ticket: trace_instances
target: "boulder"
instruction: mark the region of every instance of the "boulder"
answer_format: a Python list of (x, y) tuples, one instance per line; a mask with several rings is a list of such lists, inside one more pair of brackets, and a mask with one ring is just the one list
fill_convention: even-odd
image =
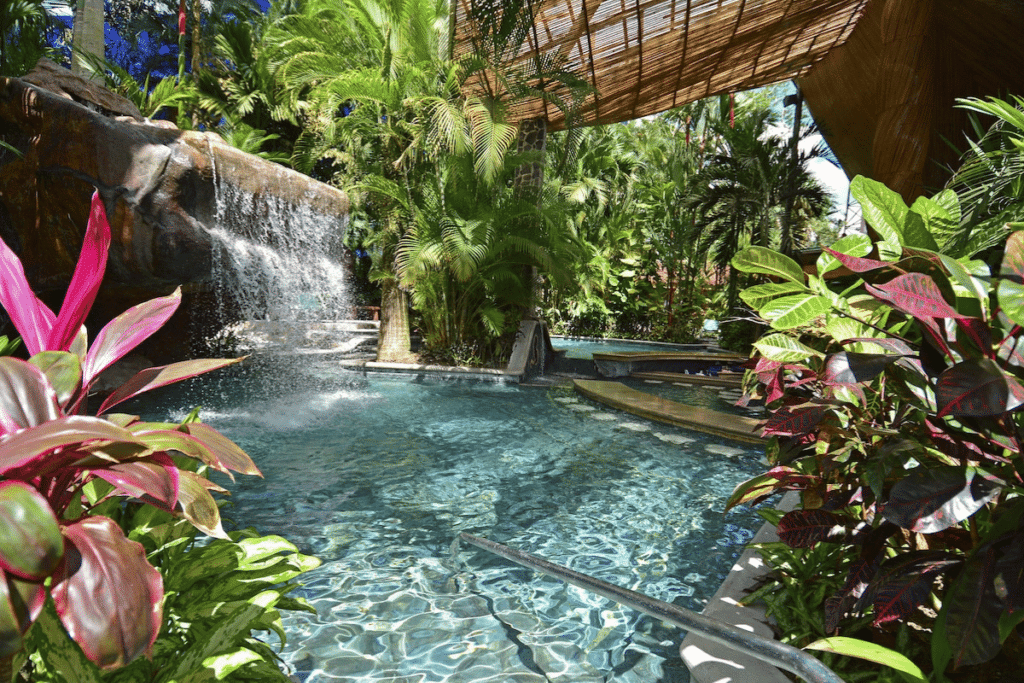
[[(217, 134), (182, 130), (146, 121), (129, 102), (52, 64), (45, 63), (26, 79), (0, 78), (0, 139), (18, 150), (18, 154), (0, 148), (0, 236), (21, 258), (31, 285), (50, 306), (58, 308), (80, 251), (92, 192), (99, 189), (113, 230), (105, 283), (94, 309), (97, 319), (90, 321), (90, 329), (137, 303), (184, 286), (183, 316), (191, 321), (199, 317), (189, 306), (209, 307), (209, 292), (217, 248), (217, 192), (229, 187), (252, 195), (256, 203), (265, 198), (308, 209), (335, 219), (347, 217), (349, 205), (346, 194), (288, 169), (230, 147)], [(220, 325), (224, 320), (209, 320), (208, 326)]]

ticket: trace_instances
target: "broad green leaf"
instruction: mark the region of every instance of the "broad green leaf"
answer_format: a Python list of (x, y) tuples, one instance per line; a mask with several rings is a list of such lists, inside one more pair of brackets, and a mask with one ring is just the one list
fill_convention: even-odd
[[(846, 316), (838, 315), (833, 315), (828, 317), (826, 324), (826, 330), (832, 338), (839, 342), (851, 339), (862, 339), (878, 335), (877, 331), (858, 321)], [(862, 341), (845, 346), (850, 351), (861, 353), (885, 353), (884, 349), (879, 346)]]
[(161, 683), (189, 683), (200, 680), (206, 670), (202, 663), (220, 654), (234, 651), (236, 645), (240, 638), (249, 632), (250, 623), (263, 612), (262, 606), (246, 603), (224, 616), (213, 631), (207, 634), (202, 641), (185, 652), (178, 660), (178, 665), (157, 680)]
[(1024, 610), (1017, 610), (1013, 612), (1004, 611), (1000, 617), (998, 626), (999, 630), (999, 638), (1000, 642), (1004, 642), (1018, 625), (1024, 621)]
[(79, 683), (102, 683), (102, 678), (99, 670), (86, 656), (82, 650), (69, 636), (59, 619), (52, 601), (48, 602), (28, 635), (29, 647), (37, 653), (51, 670), (60, 674), (64, 680)]
[[(845, 236), (828, 247), (837, 252), (858, 258), (867, 256), (872, 251), (872, 244), (870, 238), (866, 235), (860, 233)], [(823, 250), (817, 261), (818, 274), (822, 276), (826, 273), (836, 269), (840, 266), (841, 262), (828, 252)]]
[(797, 283), (803, 284), (805, 280), (804, 274), (799, 264), (791, 258), (773, 250), (762, 247), (752, 246), (745, 249), (736, 254), (731, 261), (731, 265), (738, 270), (749, 273), (757, 273), (775, 276)]
[(990, 277), (987, 264), (982, 261), (974, 260), (958, 260), (944, 254), (939, 254), (940, 261), (949, 274), (950, 282), (956, 295), (965, 298), (971, 298), (979, 302), (983, 316), (988, 317), (989, 298), (987, 280)]
[(785, 363), (790, 363), (803, 361), (813, 356), (824, 358), (824, 354), (812, 348), (785, 334), (770, 334), (755, 342), (754, 346), (763, 356), (769, 360)]
[(247, 567), (283, 553), (293, 554), (298, 553), (298, 549), (294, 544), (279, 536), (272, 535), (248, 539), (244, 539), (238, 542), (239, 548), (243, 551), (243, 555), (240, 559), (240, 566)]
[(0, 569), (26, 579), (40, 580), (51, 574), (63, 556), (64, 545), (57, 519), (47, 500), (34, 488), (20, 481), (2, 481), (0, 485)]
[(899, 194), (877, 181), (858, 175), (851, 181), (850, 190), (852, 195), (861, 205), (864, 218), (886, 243), (895, 246), (903, 245), (903, 231), (909, 209)]
[(759, 310), (770, 301), (783, 295), (807, 291), (807, 287), (801, 283), (791, 282), (784, 282), (780, 283), (766, 283), (752, 286), (747, 288), (740, 293), (740, 298), (755, 311)]
[(1000, 279), (997, 292), (1001, 309), (1016, 325), (1024, 325), (1024, 231), (1019, 231), (1012, 234), (1007, 241), (1000, 270)]
[(257, 653), (249, 649), (243, 647), (239, 647), (234, 651), (206, 658), (202, 662), (203, 667), (212, 671), (214, 676), (215, 680), (222, 680), (228, 675), (246, 664), (261, 660), (261, 656)]
[(829, 300), (824, 297), (808, 293), (782, 297), (773, 301), (759, 311), (760, 316), (768, 320), (774, 329), (789, 329), (803, 325), (830, 310)]
[(906, 216), (902, 234), (904, 247), (924, 249), (932, 251), (938, 251), (938, 246), (928, 229), (924, 218), (916, 212), (911, 209)]
[(805, 649), (834, 653), (846, 656), (862, 659), (892, 668), (908, 683), (927, 683), (927, 679), (921, 669), (905, 656), (888, 648), (871, 642), (849, 637), (836, 636), (818, 640), (806, 646)]
[(43, 372), (56, 393), (58, 402), (62, 406), (66, 406), (80, 385), (82, 375), (81, 370), (81, 363), (79, 357), (73, 353), (61, 351), (46, 351), (35, 355), (28, 361)]
[(919, 215), (923, 220), (928, 233), (938, 249), (943, 248), (950, 238), (958, 234), (961, 214), (958, 197), (953, 190), (944, 190), (932, 198), (922, 197), (917, 198), (911, 207), (911, 211)]

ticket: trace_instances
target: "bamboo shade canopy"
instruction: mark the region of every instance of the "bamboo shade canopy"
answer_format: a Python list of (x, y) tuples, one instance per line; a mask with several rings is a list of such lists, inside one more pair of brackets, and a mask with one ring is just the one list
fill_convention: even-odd
[[(556, 57), (593, 86), (581, 113), (583, 125), (619, 122), (662, 112), (704, 97), (743, 90), (792, 79), (798, 83), (815, 118), (849, 176), (862, 173), (888, 184), (909, 199), (942, 186), (958, 156), (949, 143), (963, 149), (968, 116), (955, 108), (956, 98), (1024, 95), (1024, 0), (452, 0), (454, 51), (458, 56), (474, 49), (472, 40), (480, 34), (479, 18), (504, 6), (525, 5), (534, 20), (516, 54), (519, 65), (543, 56)], [(551, 131), (565, 127), (562, 111), (538, 98), (520, 106), (516, 118), (545, 118)]]
[[(528, 5), (534, 23), (519, 51), (519, 62), (541, 55), (561, 57), (564, 67), (582, 76), (593, 88), (582, 113), (586, 124), (613, 123), (658, 113), (709, 96), (771, 84), (801, 75), (849, 37), (868, 0), (520, 0)], [(485, 0), (453, 0), (456, 55), (473, 49), (472, 38), (481, 31), (475, 17), (502, 3)], [(565, 127), (563, 114), (552, 105), (536, 99), (517, 112), (521, 118), (545, 117), (550, 131)]]

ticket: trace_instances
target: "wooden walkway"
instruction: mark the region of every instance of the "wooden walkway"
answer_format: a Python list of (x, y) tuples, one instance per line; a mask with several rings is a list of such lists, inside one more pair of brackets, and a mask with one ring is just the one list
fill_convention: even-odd
[(689, 406), (657, 396), (642, 392), (614, 381), (584, 380), (573, 380), (576, 392), (603, 404), (645, 418), (748, 443), (762, 443), (758, 427), (759, 421), (753, 418), (724, 413), (705, 408)]

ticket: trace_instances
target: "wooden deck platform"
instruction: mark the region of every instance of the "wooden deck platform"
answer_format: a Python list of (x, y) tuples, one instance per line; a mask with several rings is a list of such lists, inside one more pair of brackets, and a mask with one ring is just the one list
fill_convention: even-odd
[(762, 443), (758, 427), (759, 421), (754, 418), (724, 413), (705, 408), (689, 406), (628, 387), (618, 382), (593, 380), (573, 380), (576, 392), (603, 404), (645, 418), (748, 443)]

